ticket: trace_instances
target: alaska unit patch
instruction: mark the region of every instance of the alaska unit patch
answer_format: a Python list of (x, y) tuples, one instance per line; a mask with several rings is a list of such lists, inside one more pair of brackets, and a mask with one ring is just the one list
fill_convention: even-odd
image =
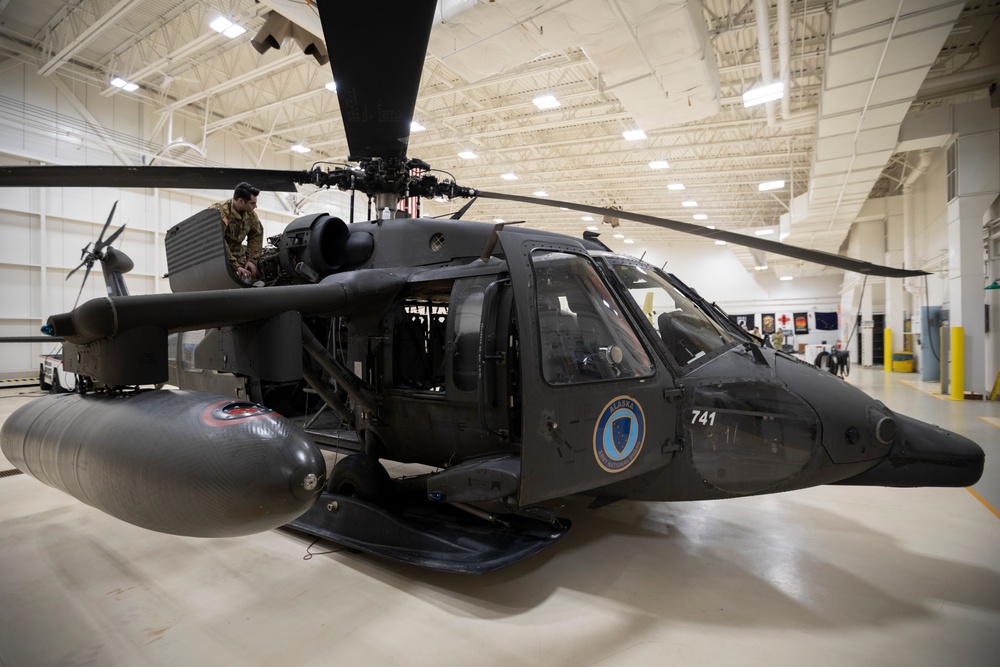
[(594, 451), (597, 462), (607, 472), (616, 473), (624, 471), (634, 462), (641, 450), (645, 433), (644, 415), (640, 403), (627, 396), (619, 396), (608, 403), (602, 412), (597, 422), (594, 433)]

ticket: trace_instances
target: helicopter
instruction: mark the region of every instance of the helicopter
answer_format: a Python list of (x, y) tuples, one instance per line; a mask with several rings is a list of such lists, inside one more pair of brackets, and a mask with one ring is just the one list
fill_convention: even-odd
[[(111, 294), (50, 317), (42, 333), (64, 342), (64, 366), (78, 375), (76, 391), (35, 399), (9, 416), (0, 434), (3, 453), (18, 469), (120, 519), (162, 533), (208, 537), (244, 535), (283, 526), (386, 558), (452, 572), (486, 572), (518, 562), (559, 541), (572, 526), (559, 512), (567, 495), (590, 496), (594, 509), (619, 500), (672, 501), (737, 498), (830, 484), (898, 486), (972, 486), (983, 473), (984, 453), (972, 440), (895, 412), (849, 384), (782, 351), (769, 349), (677, 277), (634, 257), (615, 254), (592, 233), (581, 239), (506, 223), (490, 224), (462, 219), (477, 198), (505, 199), (623, 218), (872, 275), (902, 277), (924, 274), (628, 211), (472, 189), (432, 175), (428, 164), (406, 155), (410, 124), (436, 2), (429, 0), (402, 3), (392, 24), (381, 25), (377, 48), (355, 27), (371, 20), (369, 8), (318, 1), (353, 166), (295, 171), (186, 167), (0, 167), (0, 186), (17, 186), (228, 187), (245, 180), (264, 190), (292, 191), (301, 183), (367, 194), (381, 213), (375, 220), (350, 223), (324, 212), (301, 216), (267, 242), (254, 286), (239, 280), (226, 260), (219, 212), (209, 208), (170, 228), (165, 238), (171, 294), (129, 295), (122, 278), (131, 265), (120, 251), (100, 257)], [(408, 217), (398, 207), (404, 198), (441, 197), (470, 199), (451, 219)], [(323, 450), (339, 452), (328, 470)], [(384, 461), (404, 471), (391, 477)]]

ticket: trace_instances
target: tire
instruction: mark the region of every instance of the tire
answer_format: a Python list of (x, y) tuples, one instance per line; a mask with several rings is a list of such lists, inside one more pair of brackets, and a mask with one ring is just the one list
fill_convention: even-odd
[(395, 497), (392, 481), (384, 467), (375, 458), (361, 454), (354, 454), (343, 459), (334, 466), (327, 488), (330, 493), (354, 497), (384, 508), (392, 508)]
[(831, 370), (831, 368), (835, 368), (835, 364), (831, 361), (830, 353), (824, 350), (817, 355), (814, 362), (815, 367), (821, 370)]
[(39, 388), (44, 391), (49, 391), (51, 388), (51, 384), (46, 383), (44, 377), (44, 364), (40, 362), (39, 367)]
[(49, 392), (52, 394), (56, 394), (65, 393), (66, 391), (61, 385), (59, 378), (58, 370), (53, 371), (53, 380), (50, 386)]

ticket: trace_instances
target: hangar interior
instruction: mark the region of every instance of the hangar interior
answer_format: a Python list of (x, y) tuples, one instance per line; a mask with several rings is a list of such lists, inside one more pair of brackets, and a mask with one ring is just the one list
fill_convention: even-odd
[[(986, 473), (973, 490), (822, 487), (780, 496), (670, 504), (623, 502), (595, 511), (570, 498), (575, 535), (542, 557), (484, 577), (465, 579), (417, 571), (341, 551), (301, 560), (310, 542), (280, 531), (215, 541), (159, 535), (120, 523), (22, 475), (0, 479), (1, 546), (0, 664), (211, 664), (238, 659), (403, 663), (638, 664), (665, 659), (781, 664), (809, 652), (820, 665), (862, 660), (897, 664), (989, 664), (1000, 646), (999, 465), (1000, 403), (986, 401), (1000, 372), (1000, 2), (927, 0), (571, 0), (562, 2), (441, 0), (437, 7), (411, 129), (408, 151), (466, 186), (644, 213), (930, 273), (921, 279), (872, 277), (615, 218), (504, 201), (478, 200), (465, 217), (573, 235), (596, 232), (608, 247), (674, 273), (728, 313), (787, 330), (792, 353), (839, 345), (849, 350), (855, 371), (848, 379), (886, 403), (972, 438), (987, 448)], [(290, 0), (0, 0), (0, 165), (175, 165), (297, 169), (349, 159), (331, 68), (308, 47), (322, 31), (313, 3)], [(183, 187), (125, 188), (13, 187), (0, 193), (0, 336), (35, 336), (46, 318), (106, 292), (98, 270), (83, 284), (80, 250), (96, 239), (116, 201), (114, 226), (127, 225), (117, 243), (136, 263), (126, 280), (133, 295), (170, 292), (163, 241), (169, 228), (232, 192)], [(322, 210), (349, 220), (351, 194), (303, 185), (296, 193), (261, 192), (258, 213), (269, 238), (303, 214)], [(11, 384), (34, 375), (50, 344), (0, 346), (0, 379)], [(421, 201), (423, 216), (450, 216), (464, 201)], [(747, 94), (779, 83), (781, 98), (747, 106)], [(2, 387), (4, 417), (31, 392)], [(959, 370), (950, 366), (941, 338), (963, 349)], [(912, 373), (888, 372), (894, 352), (912, 360)], [(354, 220), (379, 215), (359, 196)], [(816, 316), (832, 313), (836, 326), (821, 329)], [(281, 49), (254, 48), (271, 35)], [(372, 51), (379, 49), (379, 26), (370, 29)], [(55, 641), (48, 630), (69, 628)]]

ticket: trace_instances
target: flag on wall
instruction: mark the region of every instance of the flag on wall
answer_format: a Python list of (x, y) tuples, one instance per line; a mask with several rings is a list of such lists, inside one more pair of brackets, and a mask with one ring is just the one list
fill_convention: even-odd
[(732, 315), (731, 317), (738, 325), (750, 332), (755, 327), (755, 314), (742, 314), (740, 315)]
[(835, 312), (815, 312), (816, 328), (818, 330), (825, 330), (834, 331), (838, 329), (838, 314)]

